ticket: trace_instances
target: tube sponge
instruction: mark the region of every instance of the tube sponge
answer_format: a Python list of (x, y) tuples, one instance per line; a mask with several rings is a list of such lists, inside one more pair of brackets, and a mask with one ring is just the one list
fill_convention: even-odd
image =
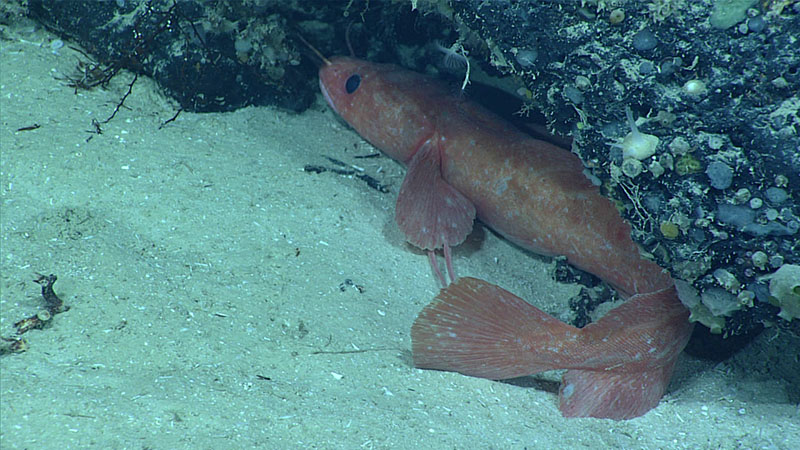
[(659, 138), (653, 135), (641, 133), (638, 129), (634, 120), (630, 109), (626, 107), (626, 118), (631, 131), (625, 136), (621, 142), (610, 144), (613, 147), (621, 148), (623, 153), (623, 159), (630, 158), (634, 158), (638, 160), (643, 160), (653, 155), (659, 142)]

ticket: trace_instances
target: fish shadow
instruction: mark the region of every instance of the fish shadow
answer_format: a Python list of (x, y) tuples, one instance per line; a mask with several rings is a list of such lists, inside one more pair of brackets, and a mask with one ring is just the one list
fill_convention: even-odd
[(502, 383), (524, 388), (530, 388), (555, 394), (558, 394), (561, 382), (558, 380), (554, 380), (536, 375), (532, 375), (530, 376), (526, 376), (509, 379), (497, 380)]
[[(560, 385), (560, 374), (557, 380), (538, 374), (508, 379), (494, 380), (498, 382), (523, 388), (530, 388), (555, 394), (558, 394)], [(414, 370), (413, 355), (409, 349), (401, 349), (398, 355), (398, 359), (408, 367)], [(559, 371), (549, 373), (559, 373)]]

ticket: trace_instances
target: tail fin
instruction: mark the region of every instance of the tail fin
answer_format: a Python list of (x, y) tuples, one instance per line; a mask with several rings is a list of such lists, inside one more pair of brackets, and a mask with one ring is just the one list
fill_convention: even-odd
[(422, 368), (456, 371), (466, 375), (494, 379), (512, 378), (548, 370), (566, 368), (559, 395), (562, 414), (567, 417), (593, 417), (621, 420), (639, 417), (657, 405), (668, 384), (679, 353), (687, 342), (693, 326), (686, 320), (687, 312), (670, 289), (635, 296), (596, 322), (581, 330), (561, 322), (503, 289), (475, 278), (462, 278), (442, 291), (420, 314), (412, 327), (413, 354), (415, 366)]
[[(581, 370), (570, 370), (565, 373), (559, 394), (560, 400), (560, 409), (565, 417), (594, 417), (621, 420), (640, 416), (656, 406), (668, 385), (678, 357), (691, 335), (693, 324), (688, 321), (688, 312), (678, 299), (674, 286), (649, 293), (633, 295), (627, 302), (611, 311), (596, 322), (582, 329), (584, 339), (587, 344), (586, 352), (594, 356), (586, 359)], [(601, 351), (596, 347), (602, 343), (613, 344), (613, 351)]]
[(677, 357), (670, 364), (648, 370), (632, 372), (577, 370), (570, 370), (565, 373), (559, 393), (559, 409), (565, 417), (591, 417), (624, 420), (641, 416), (656, 406), (668, 386)]
[(411, 329), (414, 365), (421, 368), (456, 371), (466, 375), (492, 379), (512, 378), (564, 367), (578, 342), (579, 330), (558, 320), (507, 291), (481, 280), (465, 277), (445, 288), (420, 314)]

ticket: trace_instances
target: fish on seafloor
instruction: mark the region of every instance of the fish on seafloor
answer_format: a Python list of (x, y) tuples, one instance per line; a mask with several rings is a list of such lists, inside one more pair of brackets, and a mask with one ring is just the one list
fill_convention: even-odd
[[(453, 94), (450, 87), (432, 78), (388, 64), (378, 64), (350, 57), (325, 58), (319, 72), (321, 90), (329, 105), (365, 139), (408, 168), (397, 199), (395, 216), (409, 243), (429, 251), (432, 266), (444, 285), (444, 278), (435, 265), (434, 250), (442, 248), (452, 282), (418, 316), (411, 331), (415, 367), (444, 370), (491, 379), (506, 379), (554, 369), (566, 369), (559, 394), (563, 416), (626, 419), (638, 417), (657, 405), (667, 387), (679, 354), (685, 346), (692, 330), (687, 311), (678, 298), (672, 278), (656, 264), (642, 258), (616, 208), (584, 177), (582, 161), (569, 151), (526, 135), (479, 105)], [(612, 285), (626, 301), (596, 322), (579, 329), (562, 322), (499, 287), (475, 278), (457, 278), (452, 268), (450, 247), (459, 245), (471, 231), (475, 217), (511, 241), (542, 255), (564, 255), (572, 265), (594, 274)]]

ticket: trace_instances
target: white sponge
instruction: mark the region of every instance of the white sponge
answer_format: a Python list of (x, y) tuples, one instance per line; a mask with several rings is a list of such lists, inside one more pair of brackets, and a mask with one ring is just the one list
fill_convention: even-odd
[(638, 129), (634, 120), (630, 109), (626, 107), (626, 117), (631, 130), (624, 138), (621, 142), (610, 144), (613, 147), (618, 147), (622, 149), (623, 153), (623, 159), (630, 158), (634, 158), (638, 160), (643, 160), (648, 158), (653, 155), (659, 142), (659, 138), (653, 135), (641, 133)]

